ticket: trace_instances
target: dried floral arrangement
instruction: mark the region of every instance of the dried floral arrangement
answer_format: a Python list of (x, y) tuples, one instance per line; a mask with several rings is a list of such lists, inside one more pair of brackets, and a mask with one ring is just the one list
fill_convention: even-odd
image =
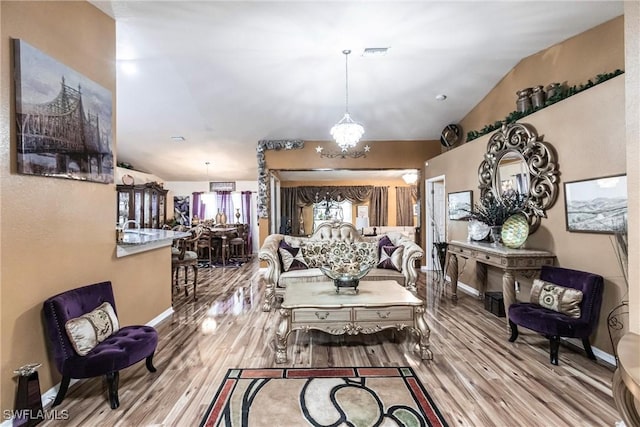
[(471, 218), (482, 222), (490, 226), (501, 226), (512, 215), (522, 212), (524, 203), (525, 195), (515, 192), (507, 194), (503, 194), (501, 198), (496, 198), (488, 194), (481, 198), (474, 206), (473, 211), (468, 211)]

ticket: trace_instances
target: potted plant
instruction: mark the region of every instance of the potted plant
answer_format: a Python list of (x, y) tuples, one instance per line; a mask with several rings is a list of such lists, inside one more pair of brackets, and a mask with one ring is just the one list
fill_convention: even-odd
[(503, 193), (499, 199), (489, 193), (485, 194), (474, 206), (473, 211), (469, 211), (470, 218), (484, 223), (491, 227), (491, 235), (495, 244), (499, 242), (501, 228), (505, 221), (511, 216), (515, 214), (522, 213), (524, 202), (524, 195), (516, 192)]

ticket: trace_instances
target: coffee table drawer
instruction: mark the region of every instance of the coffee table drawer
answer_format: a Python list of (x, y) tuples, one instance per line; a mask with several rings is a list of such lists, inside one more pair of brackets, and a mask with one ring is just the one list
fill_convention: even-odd
[(355, 308), (355, 321), (378, 321), (385, 320), (389, 321), (402, 320), (406, 321), (413, 319), (413, 307), (408, 306), (406, 307), (372, 308)]
[(299, 322), (338, 321), (351, 321), (351, 308), (344, 308), (342, 309), (297, 309), (293, 310), (292, 319), (293, 322)]

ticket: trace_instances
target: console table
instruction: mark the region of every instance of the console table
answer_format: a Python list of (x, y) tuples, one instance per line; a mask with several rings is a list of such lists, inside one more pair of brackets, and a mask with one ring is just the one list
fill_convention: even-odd
[(457, 301), (458, 267), (458, 257), (473, 259), (478, 263), (477, 274), (478, 282), (481, 286), (480, 295), (482, 297), (486, 288), (486, 270), (487, 266), (497, 267), (503, 271), (502, 283), (505, 313), (508, 313), (509, 306), (516, 301), (515, 280), (515, 275), (520, 274), (526, 277), (533, 277), (543, 265), (553, 265), (556, 257), (551, 253), (543, 250), (525, 249), (513, 249), (502, 246), (494, 246), (490, 243), (474, 242), (450, 241), (448, 245), (449, 261), (448, 273), (451, 279), (452, 293), (452, 299)]

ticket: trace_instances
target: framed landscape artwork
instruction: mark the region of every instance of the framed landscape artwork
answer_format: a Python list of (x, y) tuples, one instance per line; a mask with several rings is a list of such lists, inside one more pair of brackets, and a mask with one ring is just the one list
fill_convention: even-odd
[(113, 183), (114, 162), (112, 148), (112, 101), (111, 92), (79, 73), (40, 51), (22, 40), (13, 39), (15, 66), (15, 105), (17, 132), (17, 171), (22, 174), (37, 175), (105, 183)]
[(566, 182), (564, 186), (566, 215), (566, 227), (568, 231), (575, 232), (604, 233), (614, 233), (622, 228), (627, 219), (627, 175), (617, 175), (613, 176), (570, 182)]
[(469, 217), (469, 213), (472, 208), (472, 201), (473, 191), (462, 191), (458, 192), (448, 193), (448, 216), (450, 220), (467, 220)]

